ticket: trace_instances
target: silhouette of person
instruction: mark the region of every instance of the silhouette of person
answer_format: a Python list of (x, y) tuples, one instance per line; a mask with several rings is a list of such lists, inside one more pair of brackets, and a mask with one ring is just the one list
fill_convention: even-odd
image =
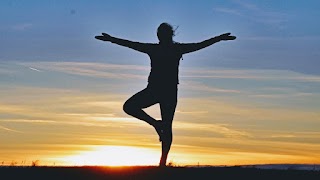
[[(123, 105), (123, 110), (128, 114), (136, 118), (144, 121), (154, 127), (159, 136), (159, 139), (162, 143), (162, 153), (159, 166), (166, 166), (167, 157), (172, 143), (172, 123), (177, 103), (177, 92), (179, 81), (178, 77), (179, 65), (180, 60), (184, 54), (196, 51), (202, 49), (220, 41), (227, 40), (233, 40), (237, 38), (227, 33), (214, 37), (198, 43), (178, 43), (173, 41), (173, 39), (175, 32), (172, 26), (167, 23), (161, 23), (157, 30), (157, 36), (159, 40), (159, 43), (145, 43), (135, 42), (110, 36), (109, 34), (104, 33), (100, 36), (95, 36), (96, 39), (104, 41), (108, 41), (119, 45), (124, 46), (149, 55), (151, 62), (151, 71), (148, 78), (148, 84), (146, 88), (129, 98)], [(147, 114), (143, 109), (151, 106), (159, 102), (162, 120), (157, 120)]]

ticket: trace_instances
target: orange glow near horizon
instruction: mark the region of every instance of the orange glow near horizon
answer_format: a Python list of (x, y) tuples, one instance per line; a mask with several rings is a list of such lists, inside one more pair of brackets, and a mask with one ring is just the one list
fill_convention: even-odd
[[(161, 150), (150, 148), (130, 146), (115, 146), (100, 146), (92, 147), (92, 150), (88, 150), (57, 158), (49, 158), (50, 164), (54, 161), (59, 163), (55, 165), (70, 166), (139, 166), (143, 165), (152, 166), (157, 166), (161, 155)], [(291, 155), (270, 154), (266, 153), (240, 152), (216, 152), (216, 154), (196, 152), (190, 152), (187, 150), (183, 151), (176, 149), (169, 154), (167, 163), (171, 163), (174, 165), (182, 166), (187, 165), (208, 165), (219, 166), (223, 165), (228, 166), (258, 164), (287, 164), (285, 163), (294, 164), (319, 164), (320, 162), (310, 157)]]
[(144, 165), (157, 165), (159, 158), (159, 152), (157, 152), (147, 148), (142, 148), (126, 146), (105, 146), (101, 147), (97, 147), (90, 151), (81, 152), (77, 154), (64, 157), (59, 160), (66, 162), (65, 165), (80, 166), (84, 165), (113, 166), (121, 166)]

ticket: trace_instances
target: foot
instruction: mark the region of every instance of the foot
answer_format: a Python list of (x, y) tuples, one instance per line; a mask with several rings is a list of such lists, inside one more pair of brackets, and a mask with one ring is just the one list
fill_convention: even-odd
[(159, 136), (159, 140), (161, 143), (162, 139), (163, 135), (164, 135), (164, 131), (163, 122), (160, 120), (156, 121), (156, 122), (154, 126), (155, 129)]
[(168, 167), (166, 166), (167, 156), (161, 156), (160, 162), (159, 163), (159, 167)]
[(159, 167), (162, 168), (168, 167), (165, 165), (167, 164), (160, 163), (159, 162)]

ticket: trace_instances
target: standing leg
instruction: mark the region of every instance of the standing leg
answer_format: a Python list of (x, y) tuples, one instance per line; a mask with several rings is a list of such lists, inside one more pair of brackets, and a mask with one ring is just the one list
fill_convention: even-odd
[(165, 137), (162, 137), (162, 153), (160, 161), (159, 166), (162, 167), (166, 166), (167, 158), (171, 147), (172, 141), (172, 123), (170, 123), (166, 128), (166, 130), (164, 132), (165, 135), (162, 135)]
[(169, 96), (165, 98), (167, 99), (161, 102), (160, 101), (161, 114), (162, 118), (163, 128), (162, 145), (162, 153), (159, 166), (166, 166), (167, 157), (171, 147), (172, 141), (172, 124), (176, 107), (177, 103), (177, 100), (176, 91), (174, 95), (173, 93), (173, 96)]

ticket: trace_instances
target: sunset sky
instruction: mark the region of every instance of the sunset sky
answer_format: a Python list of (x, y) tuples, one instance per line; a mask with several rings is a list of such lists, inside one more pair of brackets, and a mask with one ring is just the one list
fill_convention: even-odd
[[(160, 23), (167, 22), (177, 28), (174, 40), (178, 42), (198, 42), (229, 31), (238, 38), (231, 42), (221, 42), (192, 54), (184, 55), (180, 65), (179, 99), (173, 126), (174, 138), (168, 161), (178, 165), (226, 165), (280, 163), (320, 163), (320, 34), (319, 11), (320, 1), (279, 0), (257, 1), (241, 0), (165, 1), (129, 0), (88, 1), (30, 0), (0, 0), (0, 165), (14, 163), (28, 165), (37, 160), (43, 165), (157, 165), (161, 154), (161, 145), (153, 128), (144, 122), (134, 119), (123, 112), (122, 106), (126, 99), (146, 87), (150, 61), (147, 55), (109, 43), (98, 41), (93, 37), (103, 32), (114, 36), (142, 42), (157, 43), (156, 30)], [(160, 119), (159, 105), (146, 109), (155, 119)]]

